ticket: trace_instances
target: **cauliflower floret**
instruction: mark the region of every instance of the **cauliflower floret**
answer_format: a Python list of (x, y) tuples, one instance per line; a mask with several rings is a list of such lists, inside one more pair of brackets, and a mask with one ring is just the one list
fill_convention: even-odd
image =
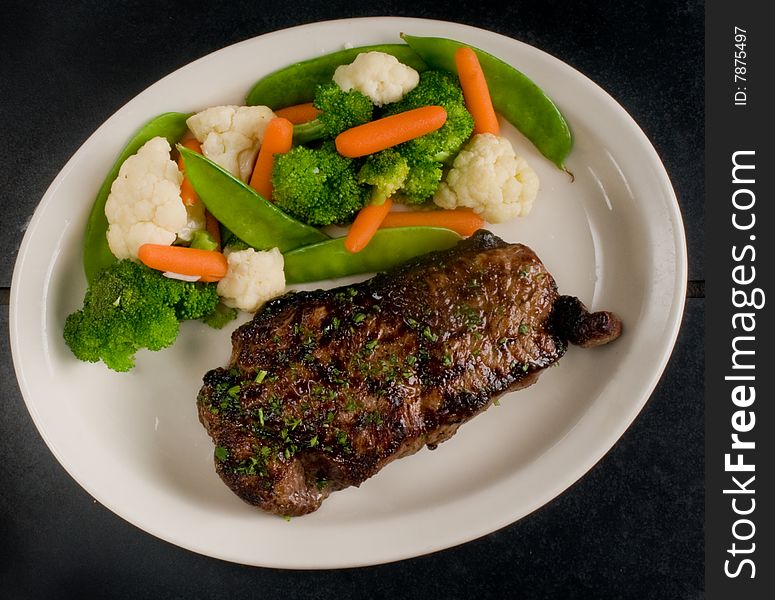
[(452, 168), (435, 193), (433, 199), (434, 203), (443, 208), (469, 207), (490, 223), (501, 223), (518, 216), (525, 216), (530, 212), (539, 188), (538, 176), (522, 157), (516, 155), (510, 142), (505, 138), (488, 133), (475, 135), (454, 160)]
[(241, 180), (247, 181), (250, 176), (267, 124), (275, 115), (267, 106), (239, 106), (229, 105), (208, 108), (190, 117), (187, 121), (188, 127), (201, 144), (203, 154)]
[(375, 106), (380, 106), (399, 101), (407, 93), (419, 84), (419, 73), (412, 68), (399, 62), (395, 56), (381, 52), (374, 51), (359, 54), (351, 64), (338, 66), (333, 76), (334, 82), (345, 92), (354, 89), (369, 97)]
[(121, 166), (117, 177), (111, 187), (111, 191), (106, 201), (105, 212), (109, 225), (107, 237), (111, 252), (119, 259), (136, 259), (139, 247), (146, 243), (169, 245), (175, 241), (177, 234), (187, 225), (187, 212), (180, 196), (180, 187), (183, 177), (175, 162), (170, 159), (170, 145), (164, 137), (155, 137), (142, 146), (136, 154), (127, 158)]
[(218, 282), (217, 291), (225, 305), (236, 308), (249, 312), (254, 312), (267, 301), (283, 293), (285, 289), (284, 260), (278, 248), (274, 248), (268, 251), (257, 251), (252, 248), (243, 250), (226, 252), (228, 263), (228, 270), (226, 276)]

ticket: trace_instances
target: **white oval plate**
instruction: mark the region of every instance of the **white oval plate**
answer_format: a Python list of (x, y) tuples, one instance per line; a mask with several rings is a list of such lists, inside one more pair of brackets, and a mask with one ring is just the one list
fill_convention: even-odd
[[(19, 253), (12, 283), (10, 325), (14, 362), (21, 389), (36, 426), (58, 460), (89, 493), (120, 516), (155, 536), (202, 554), (251, 565), (306, 569), (370, 565), (420, 555), (472, 540), (522, 518), (573, 484), (613, 446), (647, 401), (671, 353), (682, 314), (686, 280), (686, 250), (680, 211), (666, 172), (647, 138), (621, 107), (599, 87), (569, 66), (533, 47), (499, 35), (458, 24), (399, 18), (373, 18), (319, 23), (268, 34), (215, 52), (169, 75), (126, 104), (88, 139), (56, 178), (36, 209)], [(505, 398), (434, 452), (426, 450), (392, 464), (362, 486), (335, 493), (317, 513), (287, 522), (244, 504), (221, 483), (212, 466), (213, 446), (197, 419), (195, 399), (204, 372), (229, 360), (231, 330), (216, 332), (197, 322), (185, 323), (176, 345), (160, 353), (140, 352), (136, 369), (126, 375), (75, 360), (61, 340), (64, 317), (81, 306), (85, 286), (79, 253), (87, 214), (101, 182), (124, 143), (145, 120), (164, 111), (191, 111), (218, 104), (239, 103), (257, 78), (290, 63), (353, 45), (398, 41), (400, 32), (456, 38), (491, 52), (529, 75), (555, 99), (575, 132), (575, 147), (567, 162), (576, 182), (554, 167), (509, 126), (504, 129), (539, 174), (543, 185), (533, 213), (526, 219), (491, 228), (505, 239), (529, 244), (543, 259), (564, 293), (576, 295), (594, 309), (614, 310), (622, 317), (626, 331), (618, 342), (596, 350), (571, 349), (558, 367), (545, 373), (537, 385)]]

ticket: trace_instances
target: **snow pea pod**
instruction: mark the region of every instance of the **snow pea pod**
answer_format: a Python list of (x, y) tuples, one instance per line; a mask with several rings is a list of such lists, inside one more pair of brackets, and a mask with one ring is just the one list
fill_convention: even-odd
[(160, 136), (165, 138), (172, 144), (176, 143), (187, 130), (186, 120), (191, 114), (168, 112), (151, 119), (134, 135), (122, 150), (99, 190), (87, 221), (83, 244), (83, 264), (86, 277), (89, 284), (97, 274), (116, 260), (110, 250), (107, 240), (108, 223), (105, 214), (105, 204), (113, 183), (117, 177), (120, 167), (127, 158), (134, 154), (150, 139)]
[(448, 229), (435, 227), (403, 227), (378, 230), (367, 246), (358, 253), (350, 253), (344, 246), (344, 237), (332, 239), (312, 245), (302, 247), (284, 254), (286, 283), (291, 284), (303, 283), (337, 278), (356, 274), (380, 272), (399, 265), (410, 259), (433, 251), (449, 249), (457, 244), (461, 238), (458, 234)]
[[(510, 65), (482, 50), (472, 47), (478, 57), (487, 82), (494, 108), (532, 142), (540, 152), (560, 168), (564, 168), (564, 161), (572, 147), (572, 134), (565, 119), (557, 107), (541, 88), (525, 75)], [(446, 38), (421, 37), (401, 34), (402, 39), (432, 68), (441, 68), (456, 74), (455, 51), (466, 44)]]
[(334, 72), (338, 66), (351, 63), (359, 53), (373, 51), (383, 52), (394, 56), (401, 62), (421, 72), (427, 68), (424, 62), (409, 46), (402, 44), (382, 44), (346, 49), (290, 65), (261, 78), (249, 92), (246, 98), (246, 105), (265, 105), (275, 109), (312, 101), (318, 85), (331, 82)]
[(178, 149), (183, 158), (186, 176), (210, 213), (236, 236), (250, 246), (262, 250), (278, 247), (281, 252), (329, 239), (326, 235), (317, 229), (294, 219), (269, 202), (250, 187), (202, 155), (179, 145)]

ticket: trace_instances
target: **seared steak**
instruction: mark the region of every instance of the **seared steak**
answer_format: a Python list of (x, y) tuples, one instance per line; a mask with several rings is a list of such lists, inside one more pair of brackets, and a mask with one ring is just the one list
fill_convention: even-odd
[(555, 282), (529, 247), (506, 243), (484, 230), (449, 250), (430, 254), (360, 284), (328, 290), (290, 293), (272, 301), (232, 334), (233, 352), (229, 366), (208, 371), (198, 397), (199, 418), (215, 442), (215, 468), (227, 485), (245, 501), (281, 515), (300, 515), (314, 511), (331, 492), (362, 483), (391, 461), (450, 438), (460, 425), (487, 408), (498, 395), (533, 384), (542, 370), (556, 362), (565, 353), (568, 342), (585, 346), (602, 344), (617, 338), (622, 328), (619, 319), (608, 312), (589, 314), (579, 299), (558, 295)]

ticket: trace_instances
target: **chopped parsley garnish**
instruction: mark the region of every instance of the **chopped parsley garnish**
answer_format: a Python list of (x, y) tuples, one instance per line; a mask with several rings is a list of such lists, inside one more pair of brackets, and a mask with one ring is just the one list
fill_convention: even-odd
[(229, 452), (227, 448), (219, 446), (216, 446), (214, 452), (215, 458), (221, 462), (223, 462), (227, 460), (229, 456)]
[(426, 326), (423, 331), (423, 336), (427, 339), (432, 342), (436, 342), (438, 339), (438, 335), (431, 330), (429, 326)]
[(462, 319), (463, 323), (468, 331), (473, 331), (482, 326), (484, 321), (481, 311), (478, 307), (469, 305), (463, 305), (458, 310), (458, 314)]
[(340, 325), (340, 320), (338, 317), (334, 316), (331, 320), (329, 324), (326, 328), (327, 331), (335, 331), (339, 329)]
[(259, 474), (263, 476), (267, 476), (266, 461), (271, 453), (270, 447), (263, 446), (254, 455), (247, 459), (240, 462), (233, 470), (236, 474), (253, 475)]
[(348, 435), (345, 431), (339, 430), (336, 435), (336, 439), (337, 443), (344, 447), (347, 447), (349, 443)]
[(281, 401), (279, 397), (275, 395), (271, 395), (268, 400), (269, 404), (269, 408), (272, 413), (276, 413), (280, 411), (281, 407)]
[(236, 380), (238, 375), (229, 371), (226, 377), (224, 377), (213, 386), (213, 393), (208, 399), (209, 409), (214, 415), (224, 411), (233, 411), (238, 412), (241, 408), (238, 398), (241, 386)]
[(363, 421), (365, 425), (373, 425), (378, 426), (382, 425), (383, 421), (383, 416), (381, 412), (377, 410), (371, 412), (366, 415)]

